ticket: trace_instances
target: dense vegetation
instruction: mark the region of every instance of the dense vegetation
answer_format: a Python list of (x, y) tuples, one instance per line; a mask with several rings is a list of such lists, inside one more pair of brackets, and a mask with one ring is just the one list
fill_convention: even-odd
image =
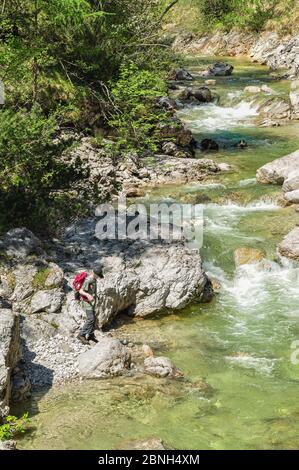
[(174, 8), (171, 13), (171, 20), (175, 22), (178, 26), (186, 30), (199, 33), (210, 32), (217, 29), (228, 31), (234, 28), (256, 32), (259, 32), (265, 28), (272, 29), (274, 28), (283, 33), (292, 32), (293, 26), (298, 24), (297, 20), (299, 12), (299, 4), (298, 0), (200, 0), (178, 0)]
[(153, 148), (156, 142), (150, 135), (155, 122), (159, 117), (154, 112), (154, 97), (165, 92), (163, 77), (169, 64), (169, 49), (161, 40), (159, 35), (165, 6), (157, 0), (50, 0), (2, 0), (0, 10), (0, 79), (4, 84), (6, 101), (0, 108), (0, 227), (4, 228), (22, 223), (39, 227), (53, 224), (59, 217), (59, 206), (68, 207), (71, 215), (77, 206), (77, 200), (71, 200), (70, 191), (74, 178), (79, 176), (65, 170), (58, 157), (72, 142), (57, 144), (56, 138), (63, 129), (73, 129), (98, 140), (103, 134), (116, 142), (113, 153), (120, 153), (128, 148)]

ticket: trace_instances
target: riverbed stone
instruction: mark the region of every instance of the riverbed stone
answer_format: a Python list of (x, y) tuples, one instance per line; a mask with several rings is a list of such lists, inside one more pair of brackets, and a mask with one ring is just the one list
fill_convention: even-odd
[(117, 449), (124, 450), (140, 450), (144, 451), (161, 450), (166, 450), (166, 448), (163, 442), (160, 438), (159, 438), (154, 437), (150, 438), (139, 440), (122, 441), (117, 445)]
[(181, 372), (179, 371), (169, 358), (162, 356), (158, 357), (147, 357), (144, 362), (145, 372), (150, 375), (157, 377), (163, 378), (167, 377), (172, 378), (176, 378), (182, 376)]
[(101, 337), (99, 343), (91, 349), (82, 354), (78, 358), (80, 376), (84, 378), (97, 379), (106, 378), (110, 376), (117, 376), (122, 374), (130, 368), (131, 359), (131, 355), (129, 351), (119, 340), (108, 337)]
[(235, 250), (234, 255), (235, 263), (236, 267), (238, 267), (247, 264), (253, 264), (258, 263), (265, 258), (265, 252), (261, 250), (255, 248), (247, 247), (242, 247)]
[(246, 93), (250, 93), (254, 94), (261, 93), (262, 90), (261, 87), (257, 86), (248, 86), (244, 88), (244, 92)]

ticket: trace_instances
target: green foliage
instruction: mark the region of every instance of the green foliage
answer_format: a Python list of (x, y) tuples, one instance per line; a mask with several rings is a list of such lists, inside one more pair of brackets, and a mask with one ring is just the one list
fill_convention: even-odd
[(156, 151), (158, 142), (153, 134), (156, 125), (167, 117), (166, 112), (162, 112), (158, 110), (156, 105), (157, 97), (165, 95), (166, 91), (165, 81), (157, 74), (148, 70), (139, 70), (135, 64), (129, 63), (128, 65), (121, 68), (120, 77), (118, 81), (111, 87), (111, 94), (114, 104), (114, 112), (112, 117), (109, 121), (111, 128), (116, 129), (118, 133), (117, 146), (114, 145), (114, 151), (125, 151), (134, 150), (143, 151), (145, 150)]
[(23, 109), (16, 112), (9, 109), (0, 111), (0, 223), (8, 226), (25, 221), (30, 224), (36, 217), (41, 217), (42, 222), (47, 212), (47, 203), (53, 190), (60, 189), (68, 185), (72, 180), (72, 175), (56, 157), (62, 152), (65, 144), (58, 144), (53, 141), (57, 128), (57, 123), (54, 116), (45, 117), (39, 106), (35, 105), (29, 112)]
[[(234, 28), (255, 32), (259, 32), (265, 28), (272, 20), (278, 23), (284, 20), (291, 19), (293, 10), (294, 12), (297, 4), (296, 0), (285, 0), (283, 3), (282, 0), (180, 0), (177, 6), (172, 13), (173, 18), (180, 24), (184, 23), (189, 30), (201, 33), (210, 32), (217, 29), (228, 31)], [(193, 21), (188, 18), (184, 18), (182, 13), (188, 9), (192, 12)], [(179, 19), (183, 17), (182, 23)]]
[[(159, 116), (155, 116), (154, 102), (156, 95), (165, 92), (160, 72), (169, 66), (169, 49), (160, 38), (162, 5), (158, 0), (50, 0), (9, 0), (2, 3), (0, 9), (0, 79), (5, 85), (6, 103), (0, 110), (0, 229), (22, 224), (40, 232), (46, 227), (52, 228), (81, 212), (88, 204), (76, 200), (76, 191), (71, 191), (75, 175), (60, 162), (60, 155), (66, 149), (52, 142), (60, 130), (72, 128), (91, 136), (99, 135), (99, 130), (105, 129), (104, 135), (114, 126), (114, 154), (118, 155), (120, 149), (136, 147), (154, 149), (156, 140), (151, 137), (153, 127)], [(90, 188), (89, 198), (94, 197), (94, 188)]]
[(4, 424), (0, 425), (0, 440), (4, 441), (12, 439), (18, 435), (26, 432), (26, 428), (29, 422), (29, 418), (28, 417), (29, 415), (27, 411), (22, 417), (18, 419), (17, 417), (13, 416), (6, 416)]

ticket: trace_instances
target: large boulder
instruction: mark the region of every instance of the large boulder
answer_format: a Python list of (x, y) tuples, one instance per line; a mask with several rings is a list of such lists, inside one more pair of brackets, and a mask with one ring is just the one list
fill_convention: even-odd
[(19, 317), (13, 314), (11, 310), (5, 309), (0, 309), (0, 423), (7, 414), (9, 414), (9, 406), (11, 394), (11, 380), (12, 372), (20, 357), (20, 347), (19, 324)]
[(99, 379), (106, 378), (110, 376), (118, 376), (124, 373), (130, 368), (131, 356), (128, 350), (119, 340), (108, 337), (102, 337), (98, 344), (78, 357), (79, 369), (80, 376), (84, 378), (95, 379)]
[(293, 118), (298, 119), (299, 119), (299, 80), (297, 80), (292, 82), (291, 87), (290, 98), (292, 109), (292, 114)]
[(298, 150), (288, 155), (268, 163), (262, 167), (257, 171), (256, 177), (258, 182), (262, 183), (283, 184), (286, 179), (292, 175), (294, 176), (295, 172), (299, 170), (299, 150)]
[(283, 241), (279, 244), (278, 249), (279, 253), (283, 256), (287, 257), (293, 260), (299, 261), (299, 228), (297, 225), (291, 232), (284, 237)]

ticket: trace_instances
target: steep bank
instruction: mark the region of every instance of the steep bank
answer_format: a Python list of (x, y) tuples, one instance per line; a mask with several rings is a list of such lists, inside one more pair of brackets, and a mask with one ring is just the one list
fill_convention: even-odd
[(249, 56), (253, 62), (269, 66), (272, 70), (282, 69), (286, 69), (287, 74), (291, 77), (299, 76), (299, 35), (283, 37), (274, 32), (265, 32), (258, 35), (251, 33), (244, 33), (236, 30), (228, 33), (218, 32), (214, 34), (207, 35), (200, 37), (190, 33), (178, 36), (173, 43), (173, 47), (176, 52), (187, 54), (191, 54), (219, 56)]

